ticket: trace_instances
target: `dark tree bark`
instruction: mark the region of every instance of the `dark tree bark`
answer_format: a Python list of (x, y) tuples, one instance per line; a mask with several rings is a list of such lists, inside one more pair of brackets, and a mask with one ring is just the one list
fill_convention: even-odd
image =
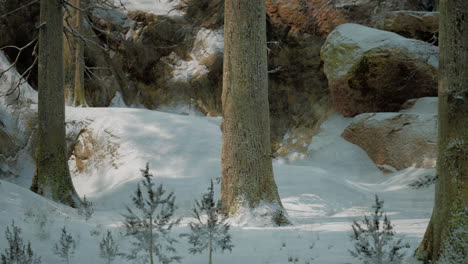
[(256, 207), (261, 202), (276, 204), (278, 208), (282, 207), (273, 174), (271, 153), (268, 90), (266, 31), (266, 11), (264, 1), (250, 0), (225, 0), (225, 44), (222, 99), (223, 113), (222, 134), (222, 184), (221, 197), (226, 210), (231, 214), (235, 213), (240, 206)]
[(38, 84), (38, 117), (37, 145), (36, 154), (36, 170), (31, 188), (35, 192), (59, 202), (74, 206), (79, 200), (73, 185), (69, 171), (66, 153), (65, 128), (65, 112), (63, 62), (63, 26), (62, 21), (63, 13), (61, 0), (40, 0), (40, 7), (39, 59), (38, 62), (39, 73)]
[(468, 220), (467, 206), (468, 202), (468, 78), (468, 0), (439, 0), (439, 9), (441, 14), (439, 43), (440, 43), (439, 93), (438, 132), (438, 157), (437, 166), (438, 178), (436, 183), (435, 202), (432, 217), (423, 240), (416, 254), (421, 258), (431, 260), (436, 263), (468, 263), (466, 242), (467, 238)]

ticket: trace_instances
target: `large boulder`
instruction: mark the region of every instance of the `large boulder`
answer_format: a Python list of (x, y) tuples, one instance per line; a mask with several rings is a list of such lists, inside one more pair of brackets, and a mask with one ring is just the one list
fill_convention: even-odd
[(393, 12), (388, 12), (385, 16), (384, 24), (383, 29), (387, 31), (391, 31), (408, 38), (412, 38), (436, 44), (437, 42), (437, 37), (439, 26), (439, 12), (429, 12), (407, 11), (395, 11)]
[[(436, 113), (437, 105), (437, 98), (422, 98), (417, 101), (413, 107), (400, 113), (368, 113), (357, 116), (345, 130), (341, 136), (348, 141), (362, 148), (378, 166), (384, 170), (395, 169), (400, 170), (411, 167), (422, 168), (434, 168), (437, 154), (437, 117)], [(414, 101), (410, 101), (409, 105), (414, 104)]]
[(324, 71), (328, 79), (329, 88), (332, 96), (333, 104), (336, 110), (345, 116), (350, 117), (363, 113), (374, 112), (391, 112), (398, 111), (403, 103), (409, 99), (437, 95), (438, 47), (422, 41), (405, 38), (397, 34), (370, 28), (355, 24), (344, 24), (335, 29), (328, 37), (321, 50), (321, 57), (324, 62)]

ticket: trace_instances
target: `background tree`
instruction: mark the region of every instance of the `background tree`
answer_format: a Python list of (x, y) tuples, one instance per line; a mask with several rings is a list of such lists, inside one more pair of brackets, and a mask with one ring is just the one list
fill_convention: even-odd
[[(74, 86), (74, 97), (73, 106), (88, 106), (85, 96), (84, 81), (84, 70), (85, 66), (84, 53), (84, 44), (82, 38), (74, 38), (75, 46), (75, 57), (74, 55), (75, 63)], [(77, 9), (76, 14), (74, 18), (76, 30), (78, 34), (84, 35), (84, 31), (83, 28), (85, 12), (79, 9), (86, 10), (86, 0), (74, 0)]]
[(235, 213), (239, 206), (255, 207), (261, 202), (277, 205), (279, 209), (283, 209), (281, 203), (273, 175), (270, 136), (267, 63), (266, 28), (266, 11), (264, 1), (250, 0), (225, 0), (225, 42), (222, 102), (223, 109), (222, 138), (222, 181), (221, 198), (226, 209), (230, 214)]
[(439, 10), (441, 14), (439, 43), (440, 47), (439, 70), (438, 138), (438, 150), (437, 171), (438, 177), (436, 182), (435, 201), (432, 217), (421, 245), (416, 253), (421, 258), (442, 263), (468, 263), (466, 241), (466, 232), (468, 228), (467, 213), (468, 195), (468, 74), (468, 2), (464, 0), (439, 0)]
[(31, 188), (34, 192), (50, 198), (56, 201), (74, 206), (79, 200), (71, 179), (66, 152), (65, 129), (65, 114), (63, 60), (63, 8), (61, 0), (40, 0), (39, 46), (38, 65), (39, 70), (38, 85), (38, 121), (36, 159), (36, 169)]

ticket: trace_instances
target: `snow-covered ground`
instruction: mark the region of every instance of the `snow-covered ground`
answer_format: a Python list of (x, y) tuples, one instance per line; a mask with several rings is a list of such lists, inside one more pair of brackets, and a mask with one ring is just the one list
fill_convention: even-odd
[[(27, 190), (33, 170), (26, 165), (21, 177), (8, 182), (0, 180), (0, 250), (7, 246), (3, 231), (13, 221), (23, 228), (24, 238), (31, 241), (33, 248), (42, 258), (44, 264), (63, 263), (52, 252), (53, 245), (59, 238), (61, 228), (65, 225), (79, 241), (72, 263), (104, 263), (99, 257), (99, 241), (106, 229), (113, 230), (120, 244), (120, 251), (128, 251), (128, 239), (122, 237), (121, 214), (130, 202), (130, 196), (141, 177), (139, 171), (148, 161), (157, 181), (176, 193), (177, 215), (183, 217), (182, 224), (174, 229), (175, 234), (187, 232), (193, 200), (206, 190), (210, 180), (220, 176), (220, 149), (221, 143), (220, 120), (216, 118), (174, 114), (142, 109), (122, 108), (67, 108), (67, 122), (75, 121), (84, 124), (94, 140), (92, 145), (83, 140), (94, 153), (87, 161), (86, 168), (79, 174), (76, 161), (72, 158), (69, 162), (76, 188), (80, 195), (86, 195), (95, 205), (96, 211), (93, 217), (87, 222), (73, 210), (38, 196)], [(274, 171), (281, 199), (294, 225), (284, 227), (272, 227), (269, 221), (261, 222), (239, 217), (233, 222), (232, 233), (235, 246), (232, 253), (214, 254), (214, 263), (232, 264), (243, 263), (288, 263), (288, 258), (298, 259), (298, 263), (318, 263), (323, 264), (358, 263), (348, 252), (352, 245), (349, 239), (352, 219), (359, 219), (370, 210), (375, 193), (385, 200), (385, 208), (398, 233), (411, 245), (408, 255), (415, 249), (422, 237), (429, 220), (433, 201), (433, 188), (418, 190), (408, 188), (407, 184), (421, 176), (435, 172), (429, 170), (412, 168), (391, 174), (382, 174), (364, 151), (339, 136), (348, 123), (353, 120), (334, 115), (322, 126), (320, 134), (314, 137), (307, 155), (294, 155), (274, 161)], [(206, 254), (193, 256), (189, 254), (187, 241), (181, 238), (176, 246), (179, 254), (183, 256), (182, 263), (199, 264), (208, 262)], [(419, 110), (427, 112), (427, 108), (416, 104), (413, 112)], [(119, 259), (113, 263), (128, 263)], [(219, 196), (219, 184), (215, 193)]]

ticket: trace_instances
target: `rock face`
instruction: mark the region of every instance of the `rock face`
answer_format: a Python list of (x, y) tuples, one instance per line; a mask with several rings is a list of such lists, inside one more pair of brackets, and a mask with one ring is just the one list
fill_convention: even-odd
[[(212, 116), (219, 116), (222, 112), (221, 100), (222, 84), (224, 34), (222, 28), (216, 28), (217, 17), (209, 23), (210, 28), (199, 27), (186, 21), (202, 21), (195, 14), (211, 14), (213, 10), (201, 10), (198, 6), (197, 10), (188, 9), (185, 19), (157, 15), (140, 12), (129, 12), (127, 22), (122, 23), (108, 18), (99, 13), (95, 19), (103, 30), (108, 30), (107, 41), (115, 53), (112, 58), (113, 65), (119, 65), (118, 60), (130, 83), (134, 86), (134, 90), (129, 89), (130, 96), (123, 94), (123, 98), (127, 104), (138, 104), (150, 109), (172, 110), (178, 106), (176, 112), (185, 113), (194, 109)], [(298, 140), (297, 145), (305, 149), (304, 144), (310, 142), (311, 135), (331, 111), (331, 103), (326, 79), (321, 67), (320, 50), (324, 40), (320, 37), (300, 31), (295, 32), (286, 24), (268, 23), (270, 86), (269, 87), (272, 139), (276, 149), (286, 133), (299, 134), (304, 140)], [(219, 8), (215, 1), (206, 7)], [(87, 94), (93, 92), (87, 86)], [(124, 39), (118, 38), (119, 34), (124, 35)], [(105, 87), (96, 90), (106, 91)], [(94, 56), (90, 56), (89, 60), (94, 60)]]
[(340, 26), (329, 35), (321, 51), (321, 57), (324, 62), (324, 71), (328, 79), (329, 88), (332, 96), (333, 104), (336, 110), (345, 116), (350, 117), (363, 113), (374, 112), (387, 112), (398, 111), (403, 103), (409, 99), (437, 95), (438, 47), (421, 41), (408, 39), (394, 33), (378, 30), (355, 24), (345, 24)]
[(386, 14), (383, 28), (384, 30), (394, 32), (405, 37), (410, 38), (416, 39), (432, 43), (437, 44), (437, 37), (439, 25), (439, 12), (427, 12), (405, 11), (394, 11)]
[(355, 119), (346, 129), (342, 135), (343, 138), (365, 150), (373, 161), (382, 169), (392, 167), (399, 170), (411, 167), (422, 168), (434, 168), (437, 154), (437, 115), (435, 114), (437, 102), (437, 98), (425, 98), (418, 100), (420, 105), (432, 105), (430, 111), (426, 113), (415, 112), (410, 110), (405, 110), (404, 113), (370, 113), (359, 115)]

